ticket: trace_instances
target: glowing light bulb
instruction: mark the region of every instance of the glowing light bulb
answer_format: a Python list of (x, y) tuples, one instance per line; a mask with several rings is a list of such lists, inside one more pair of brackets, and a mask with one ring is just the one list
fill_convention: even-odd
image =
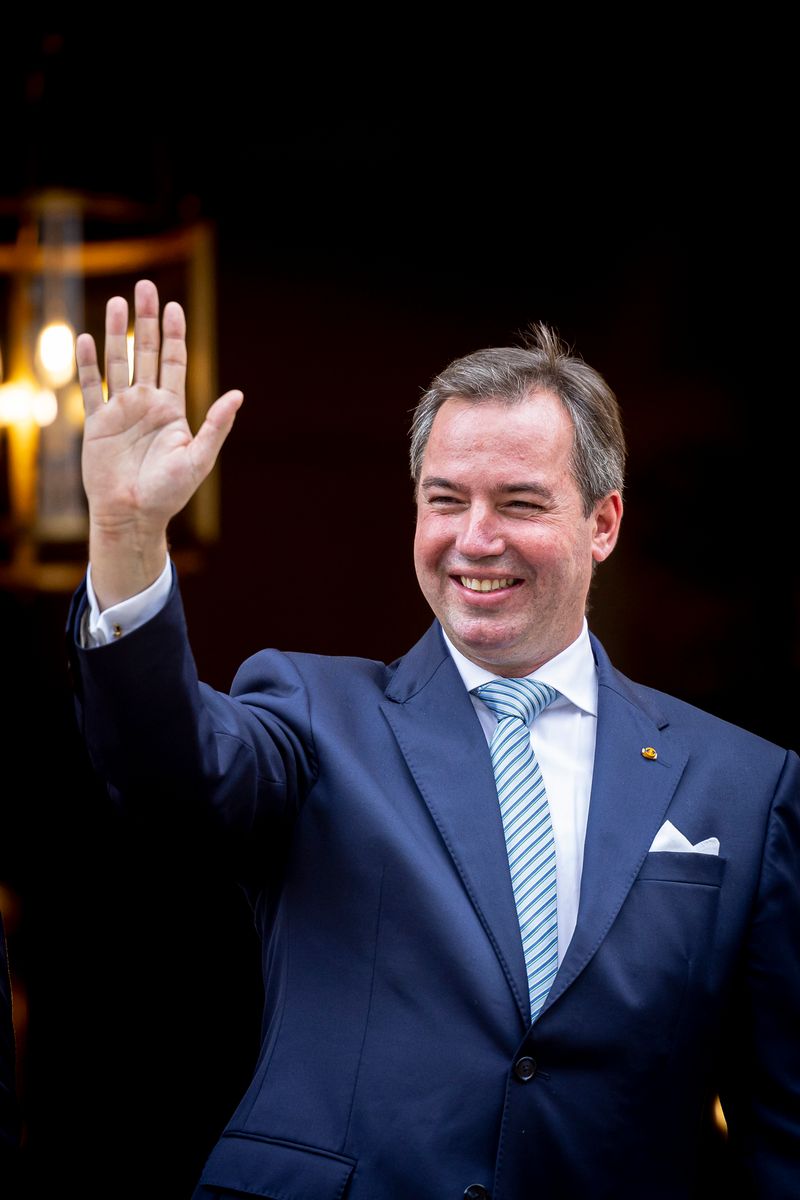
[(58, 415), (58, 405), (56, 395), (50, 389), (39, 389), (24, 381), (16, 381), (0, 385), (0, 424), (20, 427), (35, 424), (41, 426), (52, 424)]
[(37, 344), (37, 363), (41, 372), (52, 387), (61, 387), (73, 378), (75, 367), (75, 340), (74, 333), (70, 326), (64, 322), (51, 322), (40, 332)]
[(23, 425), (33, 420), (32, 400), (35, 392), (31, 385), (23, 382), (10, 382), (0, 386), (0, 423), (8, 425)]
[(39, 426), (47, 426), (54, 422), (58, 414), (58, 403), (55, 393), (48, 389), (40, 389), (33, 394), (31, 405), (32, 416)]

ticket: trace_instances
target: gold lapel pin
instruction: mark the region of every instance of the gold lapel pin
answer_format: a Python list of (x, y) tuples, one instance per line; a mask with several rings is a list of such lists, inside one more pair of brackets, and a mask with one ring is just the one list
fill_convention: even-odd
[(642, 748), (641, 753), (642, 757), (648, 760), (656, 760), (658, 756), (656, 751), (652, 746), (649, 746)]

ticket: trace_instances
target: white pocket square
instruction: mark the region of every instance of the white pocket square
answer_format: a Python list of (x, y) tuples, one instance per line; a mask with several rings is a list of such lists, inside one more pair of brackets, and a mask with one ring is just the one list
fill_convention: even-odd
[(713, 855), (718, 856), (720, 849), (719, 839), (715, 837), (708, 838), (693, 845), (668, 819), (659, 830), (650, 848), (650, 852), (687, 852)]

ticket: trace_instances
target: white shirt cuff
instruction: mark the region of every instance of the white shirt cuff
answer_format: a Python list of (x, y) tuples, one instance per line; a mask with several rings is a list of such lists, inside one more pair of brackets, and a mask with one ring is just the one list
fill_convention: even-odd
[(143, 591), (100, 612), (91, 579), (91, 563), (87, 570), (87, 594), (89, 605), (83, 620), (80, 639), (83, 647), (88, 648), (104, 645), (132, 632), (155, 616), (164, 606), (168, 598), (171, 586), (171, 562), (168, 555), (164, 569), (156, 581)]

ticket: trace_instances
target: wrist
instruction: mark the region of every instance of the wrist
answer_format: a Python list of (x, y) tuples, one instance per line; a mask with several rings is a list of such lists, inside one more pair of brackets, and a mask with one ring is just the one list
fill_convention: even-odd
[(166, 530), (148, 531), (136, 526), (105, 528), (91, 522), (89, 544), (89, 559), (92, 569), (92, 583), (100, 611), (128, 599), (150, 587), (162, 573), (168, 554)]

